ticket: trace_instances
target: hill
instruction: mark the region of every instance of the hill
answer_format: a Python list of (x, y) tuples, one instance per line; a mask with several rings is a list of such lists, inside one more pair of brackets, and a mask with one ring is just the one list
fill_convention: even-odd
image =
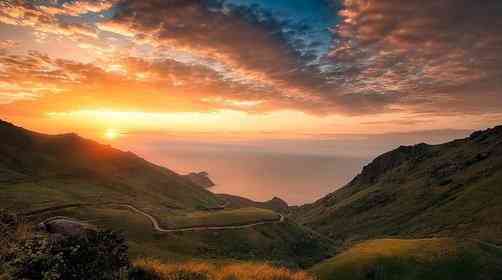
[(0, 134), (2, 138), (0, 145), (0, 183), (11, 185), (21, 185), (26, 188), (35, 188), (33, 195), (50, 187), (50, 195), (48, 204), (62, 204), (77, 201), (81, 202), (115, 200), (136, 202), (136, 197), (141, 197), (141, 201), (146, 204), (151, 203), (162, 204), (165, 209), (181, 208), (188, 209), (208, 208), (217, 207), (219, 203), (218, 199), (211, 193), (196, 185), (170, 170), (150, 163), (139, 157), (129, 152), (125, 152), (82, 138), (75, 134), (53, 135), (46, 135), (32, 132), (5, 122), (0, 121)]
[(215, 184), (210, 178), (208, 173), (206, 172), (192, 172), (183, 176), (186, 178), (196, 185), (197, 185), (204, 188), (210, 188), (214, 186), (215, 186)]
[(448, 239), (416, 239), (412, 240), (394, 239), (382, 239), (362, 242), (353, 246), (329, 260), (323, 262), (310, 269), (319, 279), (355, 280), (372, 279), (407, 279), (411, 280), (434, 279), (454, 279), (459, 280), (464, 279), (468, 280), (485, 279), (499, 279), (502, 272), (502, 249), (484, 245), (477, 242)]
[(225, 194), (217, 194), (217, 198), (218, 197), (228, 203), (228, 207), (232, 208), (251, 207), (262, 208), (272, 210), (279, 213), (289, 213), (289, 207), (287, 203), (283, 200), (281, 198), (275, 197), (270, 200), (263, 202), (258, 202), (253, 200), (238, 196)]
[[(331, 241), (271, 211), (244, 206), (225, 208), (226, 201), (169, 169), (152, 164), (129, 152), (125, 152), (82, 138), (75, 134), (47, 135), (34, 132), (0, 121), (0, 203), (1, 207), (26, 217), (34, 223), (55, 216), (64, 216), (89, 222), (101, 228), (123, 231), (128, 241), (132, 258), (148, 256), (165, 260), (204, 259), (210, 258), (248, 260), (265, 260), (290, 266), (309, 266), (334, 254)], [(155, 226), (169, 231), (156, 231)], [(306, 253), (301, 255), (294, 253), (298, 251)], [(189, 228), (194, 230), (176, 231)], [(215, 227), (219, 230), (207, 229)]]
[(362, 172), (344, 187), (311, 204), (297, 208), (293, 216), (298, 221), (334, 239), (345, 241), (362, 240), (395, 236), (410, 238), (441, 237), (473, 238), (502, 245), (502, 126), (491, 129), (476, 132), (466, 138), (439, 145), (420, 144), (413, 146), (403, 146), (380, 156), (363, 168)]

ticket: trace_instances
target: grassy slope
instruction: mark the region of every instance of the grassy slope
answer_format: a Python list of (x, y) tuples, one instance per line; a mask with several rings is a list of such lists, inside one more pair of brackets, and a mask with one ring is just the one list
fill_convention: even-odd
[(256, 208), (240, 208), (238, 209), (234, 209), (215, 211), (207, 212), (209, 211), (198, 211), (187, 213), (184, 215), (171, 216), (164, 219), (164, 223), (174, 228), (184, 228), (208, 225), (214, 226), (239, 225), (248, 224), (261, 221), (276, 221), (281, 217), (275, 212), (269, 210)]
[[(88, 202), (114, 200), (118, 197), (130, 201), (135, 201), (139, 197), (147, 203), (154, 202), (167, 208), (183, 208), (187, 209), (208, 208), (217, 206), (219, 202), (213, 194), (191, 183), (177, 174), (165, 168), (154, 165), (130, 153), (123, 152), (95, 142), (81, 138), (74, 134), (60, 135), (47, 135), (31, 132), (0, 121), (0, 134), (2, 138), (0, 145), (0, 171), (1, 175), (0, 184), (6, 189), (12, 186), (33, 190), (37, 194), (43, 195), (49, 193), (50, 200), (67, 203), (77, 202)], [(33, 196), (27, 196), (28, 203)]]
[(224, 280), (234, 279), (273, 280), (314, 280), (314, 278), (305, 272), (292, 271), (282, 268), (274, 267), (268, 264), (241, 263), (223, 264), (216, 265), (200, 262), (194, 262), (171, 264), (167, 264), (152, 260), (139, 260), (133, 263), (138, 275), (149, 275), (140, 279), (156, 279), (160, 280), (181, 279), (201, 279)]
[(269, 209), (281, 213), (289, 213), (289, 207), (287, 203), (281, 199), (276, 197), (270, 200), (263, 202), (259, 202), (251, 200), (246, 198), (233, 195), (223, 194), (217, 194), (217, 197), (227, 202), (229, 208), (233, 208), (252, 207), (258, 208)]
[[(73, 134), (52, 136), (35, 133), (6, 123), (0, 122), (0, 198), (0, 206), (20, 213), (56, 206), (79, 203), (103, 204), (109, 202), (130, 203), (156, 217), (164, 227), (173, 227), (211, 223), (222, 225), (226, 223), (234, 224), (278, 217), (274, 213), (260, 209), (239, 209), (232, 211), (204, 211), (217, 208), (222, 201), (210, 192), (193, 184), (168, 169), (154, 165), (130, 153), (126, 153), (79, 137)], [(60, 215), (79, 218), (101, 226), (124, 231), (129, 238), (132, 256), (144, 255), (166, 259), (184, 259), (196, 256), (202, 258), (230, 258), (248, 260), (267, 260), (284, 263), (293, 266), (309, 266), (333, 253), (330, 241), (313, 234), (308, 230), (289, 221), (282, 224), (262, 225), (251, 229), (163, 234), (153, 232), (150, 222), (144, 217), (127, 210), (106, 206), (100, 207), (89, 207), (62, 209), (32, 217), (39, 220), (51, 216)], [(309, 254), (297, 255), (296, 250), (306, 250)]]
[(434, 279), (453, 279), (457, 280), (466, 279), (472, 280), (479, 279), (502, 279), (502, 264), (501, 260), (502, 249), (493, 248), (469, 241), (458, 241), (451, 239), (417, 239), (413, 240), (383, 239), (363, 242), (351, 247), (335, 257), (313, 267), (311, 271), (322, 280), (334, 279), (338, 280), (379, 279), (405, 279), (409, 280)]
[(502, 245), (502, 126), (491, 130), (477, 133), (468, 138), (434, 146), (424, 144), (408, 147), (401, 147), (379, 157), (363, 169), (362, 173), (346, 186), (339, 190), (312, 204), (301, 207), (295, 211), (295, 219), (337, 240), (361, 240), (394, 236), (410, 238), (435, 237), (462, 237), (479, 239)]
[(42, 220), (46, 217), (57, 215), (73, 217), (96, 224), (109, 229), (123, 231), (129, 241), (131, 258), (135, 259), (139, 257), (150, 257), (170, 261), (175, 261), (214, 259), (268, 261), (278, 264), (294, 267), (308, 267), (334, 254), (332, 243), (328, 240), (288, 220), (280, 224), (261, 225), (251, 228), (232, 230), (188, 232), (166, 233), (159, 233), (152, 231), (150, 222), (143, 217), (127, 209), (119, 207), (105, 207), (101, 208), (91, 207), (81, 207), (58, 210), (46, 215), (37, 216), (37, 220)]

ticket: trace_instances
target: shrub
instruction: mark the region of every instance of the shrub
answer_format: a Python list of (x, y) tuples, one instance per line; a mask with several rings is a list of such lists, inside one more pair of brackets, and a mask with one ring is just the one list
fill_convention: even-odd
[(0, 253), (0, 260), (4, 264), (0, 271), (0, 276), (7, 278), (6, 274), (12, 279), (56, 280), (61, 279), (69, 280), (84, 279), (95, 280), (121, 279), (127, 271), (129, 266), (126, 243), (123, 236), (111, 231), (90, 231), (84, 235), (74, 236), (49, 235), (33, 233), (29, 225), (21, 222), (16, 216), (0, 211), (0, 228), (2, 236), (1, 244), (6, 244), (5, 248)]
[(109, 231), (99, 231), (94, 233), (90, 233), (85, 236), (69, 237), (65, 237), (58, 239), (50, 239), (38, 236), (28, 240), (23, 241), (16, 245), (16, 252), (7, 263), (12, 267), (11, 272), (12, 276), (16, 278), (41, 279), (66, 279), (70, 280), (85, 279), (118, 279), (123, 271), (128, 267), (127, 247), (124, 240), (121, 236)]

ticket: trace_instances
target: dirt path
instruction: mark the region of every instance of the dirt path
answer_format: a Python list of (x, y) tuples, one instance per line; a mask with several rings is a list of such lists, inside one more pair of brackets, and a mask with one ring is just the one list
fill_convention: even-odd
[(284, 222), (285, 217), (281, 214), (279, 219), (274, 221), (263, 221), (240, 225), (218, 226), (199, 226), (183, 228), (175, 229), (164, 229), (160, 227), (158, 222), (154, 217), (147, 213), (137, 208), (132, 205), (127, 204), (123, 204), (123, 206), (128, 208), (134, 212), (142, 215), (148, 218), (152, 224), (154, 229), (159, 232), (165, 232), (169, 233), (178, 232), (194, 231), (217, 230), (240, 229), (250, 228), (259, 225), (275, 223), (280, 223)]
[[(276, 220), (269, 220), (239, 225), (217, 226), (197, 226), (184, 228), (172, 229), (167, 229), (161, 228), (159, 223), (156, 218), (142, 210), (141, 210), (130, 204), (110, 203), (105, 205), (118, 206), (127, 208), (132, 211), (145, 217), (149, 220), (152, 225), (153, 229), (158, 232), (167, 233), (185, 232), (192, 231), (224, 230), (239, 229), (244, 229), (266, 224), (280, 223), (284, 223), (285, 217), (281, 214), (277, 214), (281, 217)], [(81, 207), (96, 206), (103, 206), (103, 204), (99, 205), (89, 205), (91, 204), (79, 205), (72, 204), (69, 205), (38, 210), (35, 212), (38, 214), (49, 211), (57, 210), (67, 208)], [(67, 217), (57, 216), (46, 219), (46, 220), (42, 222), (47, 222), (53, 220), (62, 220), (66, 221), (75, 222), (75, 220)]]

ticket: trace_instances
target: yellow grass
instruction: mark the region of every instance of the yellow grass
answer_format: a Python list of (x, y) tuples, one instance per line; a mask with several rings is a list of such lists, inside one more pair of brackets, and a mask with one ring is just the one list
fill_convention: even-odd
[(447, 256), (455, 255), (456, 247), (455, 243), (452, 239), (434, 238), (429, 239), (412, 239), (408, 240), (400, 239), (381, 239), (365, 241), (354, 246), (348, 250), (325, 262), (316, 268), (320, 268), (327, 265), (331, 268), (337, 267), (358, 266), (362, 267), (382, 257), (389, 257), (406, 258), (410, 257), (421, 262), (432, 262), (436, 258), (441, 258)]
[(188, 262), (184, 263), (168, 264), (156, 260), (142, 259), (135, 262), (134, 266), (153, 275), (152, 279), (171, 280), (185, 279), (202, 280), (314, 280), (314, 278), (305, 272), (297, 272), (282, 268), (274, 267), (270, 265), (266, 264), (240, 263), (223, 265), (219, 265), (202, 262)]
[(433, 261), (430, 259), (437, 256), (450, 255), (454, 255), (456, 247), (454, 240), (443, 238), (431, 238), (429, 239), (411, 239), (407, 240), (403, 239), (383, 239), (371, 240), (358, 244), (351, 249), (339, 255), (337, 259), (342, 260), (349, 261), (355, 258), (364, 258), (387, 257), (401, 257), (412, 256), (416, 259), (424, 261)]
[[(332, 258), (314, 266), (309, 270), (321, 279), (364, 279), (368, 273), (372, 271), (376, 273), (393, 275), (392, 269), (396, 269), (397, 273), (408, 273), (416, 276), (429, 271), (436, 271), (448, 274), (448, 269), (454, 270), (458, 268), (456, 262), (461, 254), (461, 250), (460, 246), (455, 240), (446, 238), (431, 238), (427, 239), (381, 239), (364, 241), (351, 247)], [(410, 276), (408, 279), (417, 279)], [(391, 279), (400, 279), (398, 278), (388, 278)]]

